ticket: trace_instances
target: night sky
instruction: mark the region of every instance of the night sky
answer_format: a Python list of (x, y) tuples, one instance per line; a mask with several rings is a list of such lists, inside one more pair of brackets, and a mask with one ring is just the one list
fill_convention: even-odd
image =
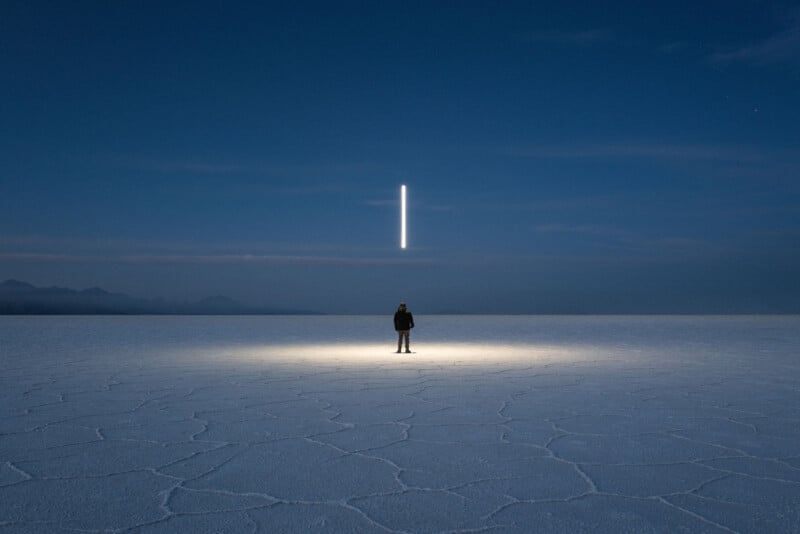
[[(335, 313), (392, 313), (402, 298), (414, 313), (651, 313), (800, 312), (800, 7), (797, 3), (693, 2), (287, 2), (254, 6), (223, 2), (1, 2), (0, 24), (0, 277), (81, 289), (93, 286), (146, 298), (195, 299), (220, 293), (249, 304)], [(408, 184), (408, 250), (399, 249), (399, 185)]]

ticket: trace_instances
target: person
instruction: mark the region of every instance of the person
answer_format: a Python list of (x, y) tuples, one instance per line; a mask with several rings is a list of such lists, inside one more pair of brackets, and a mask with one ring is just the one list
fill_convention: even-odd
[(397, 353), (400, 353), (403, 341), (405, 339), (405, 352), (410, 353), (409, 343), (410, 331), (414, 326), (413, 316), (407, 308), (405, 303), (401, 302), (397, 310), (394, 315), (394, 327), (398, 334), (398, 338)]

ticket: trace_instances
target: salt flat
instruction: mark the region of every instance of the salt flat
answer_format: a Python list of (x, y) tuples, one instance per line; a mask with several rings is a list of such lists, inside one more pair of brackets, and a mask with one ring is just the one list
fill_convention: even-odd
[(479, 532), (800, 532), (800, 317), (460, 317), (419, 315), (411, 338), (415, 354), (395, 354), (391, 317), (0, 317), (0, 532), (7, 532)]

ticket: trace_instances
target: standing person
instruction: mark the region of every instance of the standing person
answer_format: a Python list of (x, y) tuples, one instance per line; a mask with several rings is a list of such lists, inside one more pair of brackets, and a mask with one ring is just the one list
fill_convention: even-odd
[(407, 308), (405, 303), (401, 302), (398, 309), (394, 315), (394, 325), (395, 329), (398, 333), (398, 340), (397, 353), (400, 353), (403, 340), (405, 338), (405, 352), (410, 353), (409, 345), (410, 331), (414, 326), (413, 316)]

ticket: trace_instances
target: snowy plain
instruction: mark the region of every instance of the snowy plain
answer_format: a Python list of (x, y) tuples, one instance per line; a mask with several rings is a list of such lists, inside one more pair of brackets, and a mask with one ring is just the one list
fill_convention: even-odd
[(800, 532), (800, 317), (748, 317), (643, 316), (637, 317), (419, 316), (412, 337), (413, 354), (395, 354), (395, 337), (389, 317), (0, 317), (0, 532), (43, 533), (74, 532), (379, 532), (614, 532)]

